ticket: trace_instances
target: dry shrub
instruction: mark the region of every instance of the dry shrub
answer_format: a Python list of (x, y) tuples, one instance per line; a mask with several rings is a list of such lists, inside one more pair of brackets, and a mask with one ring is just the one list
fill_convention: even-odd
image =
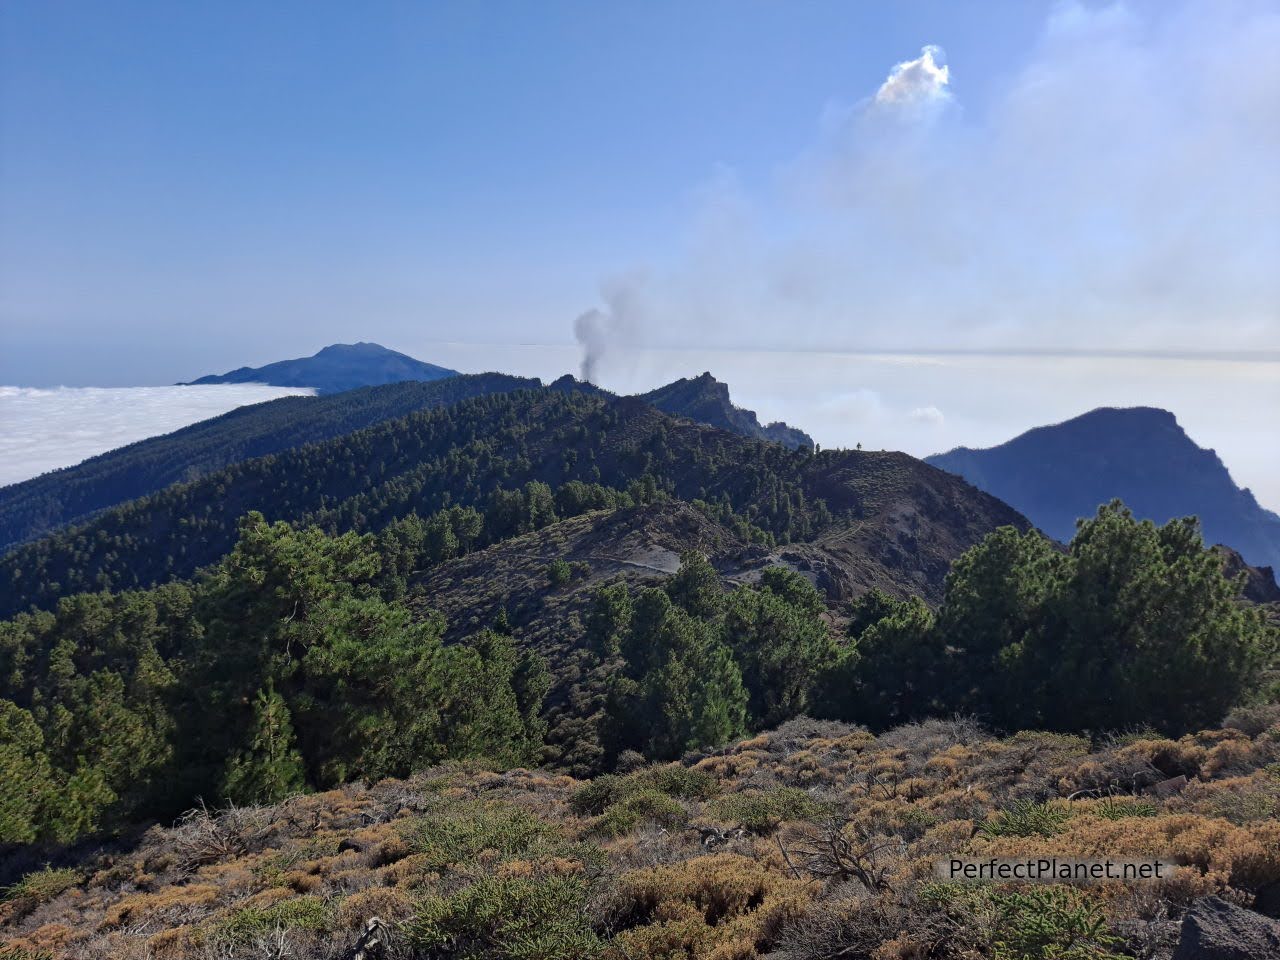
[(188, 925), (181, 925), (157, 932), (147, 939), (146, 944), (147, 948), (157, 960), (182, 960), (195, 955), (195, 951), (202, 945), (204, 939), (203, 932), (199, 928)]
[(1152, 882), (1172, 900), (1185, 902), (1194, 897), (1231, 888), (1250, 892), (1280, 879), (1280, 823), (1268, 822), (1238, 826), (1222, 819), (1210, 819), (1190, 814), (1166, 814), (1158, 816), (1108, 820), (1090, 816), (1074, 817), (1057, 836), (975, 838), (974, 846), (980, 855), (1010, 858), (1033, 858), (1103, 859), (1122, 857), (1153, 857), (1175, 861), (1189, 869), (1178, 870), (1169, 880)]
[(348, 897), (339, 903), (334, 914), (335, 927), (359, 931), (373, 916), (392, 923), (407, 919), (414, 914), (415, 899), (397, 888), (380, 887), (366, 890)]
[(291, 899), (296, 895), (296, 891), (288, 887), (270, 887), (255, 894), (244, 901), (240, 906), (258, 909), (264, 909), (284, 901)]
[(1022, 731), (1002, 741), (990, 741), (980, 744), (968, 766), (965, 782), (1000, 796), (1003, 801), (1018, 799), (1044, 799), (1059, 792), (1059, 783), (1064, 771), (1073, 767), (1089, 750), (1089, 742), (1081, 737), (1057, 733)]
[(811, 895), (802, 882), (766, 869), (760, 862), (735, 854), (719, 854), (694, 858), (678, 864), (627, 873), (619, 878), (608, 913), (609, 926), (618, 931), (618, 943), (605, 954), (609, 957), (674, 957), (709, 958), (720, 947), (730, 952), (713, 955), (752, 957), (774, 945), (784, 923), (797, 916)]
[(1171, 805), (1181, 811), (1197, 813), (1212, 817), (1218, 817), (1239, 824), (1262, 820), (1280, 819), (1280, 777), (1265, 770), (1243, 776), (1206, 782), (1191, 782)]
[(1232, 710), (1223, 721), (1223, 727), (1237, 730), (1251, 737), (1256, 737), (1272, 728), (1280, 726), (1280, 702), (1259, 705), (1238, 707)]
[(204, 804), (184, 815), (170, 834), (179, 862), (184, 869), (193, 870), (201, 866), (244, 856), (263, 849), (273, 832), (273, 823), (277, 810), (271, 807), (240, 807), (232, 805), (223, 810), (210, 811)]
[(108, 930), (135, 925), (144, 920), (163, 925), (178, 925), (207, 915), (217, 903), (221, 891), (217, 886), (206, 884), (192, 884), (184, 886), (171, 886), (155, 893), (130, 895), (119, 899), (108, 908), (100, 925), (99, 930)]
[(1250, 772), (1267, 763), (1274, 755), (1269, 748), (1270, 744), (1256, 743), (1246, 739), (1235, 739), (1222, 741), (1210, 749), (1201, 767), (1201, 775), (1208, 779), (1236, 776)]
[(859, 738), (869, 742), (875, 739), (865, 728), (835, 721), (819, 720), (807, 717), (797, 717), (784, 723), (765, 735), (769, 751), (775, 754), (786, 754), (798, 749), (812, 746), (812, 741), (823, 740), (833, 743), (843, 741), (851, 737)]
[(900, 751), (907, 765), (909, 773), (913, 775), (920, 773), (931, 758), (940, 753), (959, 747), (966, 748), (992, 739), (991, 735), (973, 718), (956, 718), (948, 720), (936, 719), (899, 726), (879, 736), (876, 747)]
[(867, 896), (861, 888), (845, 887), (834, 890), (831, 896), (812, 904), (781, 934), (776, 956), (790, 960), (834, 960), (847, 957), (863, 957), (878, 960), (893, 960), (928, 956), (932, 946), (942, 939), (945, 919), (935, 908), (922, 906), (912, 897)]
[(0, 940), (0, 960), (8, 960), (2, 949), (6, 946), (29, 951), (36, 954), (61, 952), (78, 937), (77, 932), (65, 924), (59, 923), (50, 923), (42, 925), (24, 937), (7, 940)]
[(396, 862), (382, 871), (382, 877), (386, 884), (409, 889), (428, 887), (433, 887), (440, 879), (440, 872), (436, 865), (437, 859), (431, 854), (413, 854)]

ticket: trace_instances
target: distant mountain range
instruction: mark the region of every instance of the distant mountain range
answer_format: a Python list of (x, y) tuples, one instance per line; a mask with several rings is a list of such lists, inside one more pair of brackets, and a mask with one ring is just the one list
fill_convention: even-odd
[(352, 344), (336, 344), (325, 347), (311, 357), (280, 361), (256, 368), (242, 367), (221, 375), (208, 375), (191, 382), (196, 385), (236, 383), (262, 383), (276, 386), (313, 387), (320, 394), (330, 394), (361, 387), (408, 381), (433, 381), (457, 375), (457, 371), (424, 362), (374, 343), (359, 342)]
[[(191, 382), (196, 385), (231, 383), (261, 383), (278, 386), (314, 387), (320, 395), (404, 381), (433, 381), (457, 375), (457, 371), (430, 364), (374, 343), (360, 342), (353, 344), (335, 344), (324, 348), (312, 357), (277, 362), (256, 368), (243, 367), (225, 374), (205, 376)], [(728, 386), (707, 372), (696, 378), (682, 378), (638, 397), (665, 412), (747, 437), (777, 442), (791, 449), (814, 449), (814, 440), (803, 431), (780, 422), (761, 425), (755, 412), (732, 404)], [(567, 375), (554, 383), (553, 389), (569, 388), (586, 392), (608, 392)]]
[(926, 459), (933, 465), (957, 474), (1016, 508), (1049, 535), (1066, 542), (1074, 534), (1076, 519), (1093, 515), (1100, 504), (1119, 497), (1137, 516), (1161, 523), (1175, 517), (1198, 515), (1206, 542), (1226, 544), (1239, 552), (1248, 563), (1280, 569), (1280, 516), (1261, 507), (1249, 490), (1238, 487), (1215, 452), (1196, 446), (1169, 411), (1145, 407), (1101, 408), (1062, 423), (1033, 429), (1003, 444), (987, 449), (958, 448)]

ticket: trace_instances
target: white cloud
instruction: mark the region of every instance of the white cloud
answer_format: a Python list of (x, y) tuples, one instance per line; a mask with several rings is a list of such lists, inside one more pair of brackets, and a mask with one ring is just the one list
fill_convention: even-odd
[(884, 414), (884, 403), (881, 395), (873, 390), (863, 388), (855, 390), (838, 392), (826, 396), (818, 405), (818, 409), (825, 418), (842, 420), (847, 424), (863, 425), (873, 423), (881, 419)]
[(944, 64), (942, 49), (934, 45), (923, 47), (920, 58), (899, 63), (892, 68), (889, 75), (873, 97), (876, 105), (898, 109), (914, 109), (949, 99), (949, 68)]
[(939, 427), (943, 426), (945, 422), (945, 418), (941, 410), (936, 406), (930, 405), (913, 409), (908, 415), (911, 420)]
[(239, 407), (288, 395), (311, 395), (311, 388), (287, 388), (250, 384), (119, 388), (58, 388), (52, 389), (0, 386), (0, 486), (15, 483), (151, 436), (166, 433)]

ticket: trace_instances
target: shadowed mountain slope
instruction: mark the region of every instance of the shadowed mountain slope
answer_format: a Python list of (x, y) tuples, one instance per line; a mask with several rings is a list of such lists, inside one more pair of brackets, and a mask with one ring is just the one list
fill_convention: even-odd
[[(0, 489), (0, 552), (88, 519), (98, 512), (156, 492), (173, 483), (188, 482), (235, 463), (332, 438), (427, 407), (446, 405), (473, 396), (541, 386), (538, 379), (492, 373), (452, 376), (427, 383), (407, 381), (349, 390), (341, 394), (316, 397), (287, 397), (238, 409), (165, 435), (150, 438), (105, 453), (72, 466)], [(648, 395), (660, 394), (672, 413), (704, 422), (715, 419), (722, 428), (746, 437), (775, 440), (790, 448), (813, 447), (805, 434), (793, 431), (802, 441), (791, 442), (790, 428), (777, 424), (761, 429), (753, 414), (729, 406), (727, 388), (718, 383), (728, 415), (711, 417), (715, 408), (701, 408), (699, 416), (685, 413), (689, 406), (676, 401), (690, 391), (677, 387), (696, 381), (681, 381)], [(566, 375), (548, 386), (550, 390), (615, 396), (592, 385)]]
[(782, 544), (831, 535), (835, 547), (894, 569), (898, 584), (933, 596), (954, 556), (1000, 524), (1028, 525), (1013, 509), (951, 476), (903, 454), (794, 451), (666, 416), (641, 400), (537, 389), (475, 397), (445, 408), (427, 409), (330, 440), (239, 463), (107, 511), (83, 525), (21, 547), (0, 560), (0, 615), (54, 603), (58, 596), (86, 590), (135, 588), (182, 577), (222, 556), (234, 542), (236, 520), (249, 510), (261, 510), (268, 518), (315, 523), (327, 530), (375, 531), (412, 511), (424, 516), (449, 504), (485, 506), (495, 488), (514, 489), (534, 480), (556, 486), (577, 479), (622, 489), (637, 481), (677, 499), (706, 502), (706, 510)]
[(1174, 517), (1194, 515), (1200, 518), (1205, 541), (1234, 547), (1249, 564), (1280, 567), (1280, 516), (1261, 507), (1249, 490), (1238, 487), (1215, 452), (1195, 445), (1168, 410), (1138, 408), (1101, 408), (1059, 424), (1034, 429), (989, 450), (961, 448), (927, 458), (928, 463), (957, 474), (1015, 507), (1051, 536), (1064, 541), (1072, 537), (1077, 519), (1094, 515), (1098, 505), (1119, 497), (1138, 516), (1162, 523)]
[(380, 385), (404, 381), (433, 381), (457, 375), (457, 371), (424, 362), (374, 343), (358, 342), (354, 344), (336, 344), (325, 347), (311, 357), (275, 362), (258, 368), (242, 367), (221, 375), (208, 375), (195, 380), (192, 384), (255, 383), (295, 387), (313, 387), (321, 394), (336, 393), (360, 387)]
[(165, 435), (149, 438), (0, 490), (0, 551), (84, 520), (102, 510), (153, 493), (173, 483), (190, 482), (238, 462), (329, 439), (418, 410), (450, 404), (472, 396), (538, 386), (538, 380), (495, 374), (461, 375), (429, 383), (405, 382), (361, 389), (324, 397), (291, 396), (243, 407)]

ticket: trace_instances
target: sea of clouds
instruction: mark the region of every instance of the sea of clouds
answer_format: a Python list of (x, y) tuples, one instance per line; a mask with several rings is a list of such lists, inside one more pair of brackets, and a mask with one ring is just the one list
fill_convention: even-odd
[(11, 484), (59, 468), (69, 466), (106, 451), (156, 435), (167, 433), (244, 405), (258, 403), (288, 395), (312, 395), (311, 388), (289, 388), (250, 384), (240, 385), (168, 386), (118, 388), (81, 387), (35, 388), (0, 385), (0, 485)]

